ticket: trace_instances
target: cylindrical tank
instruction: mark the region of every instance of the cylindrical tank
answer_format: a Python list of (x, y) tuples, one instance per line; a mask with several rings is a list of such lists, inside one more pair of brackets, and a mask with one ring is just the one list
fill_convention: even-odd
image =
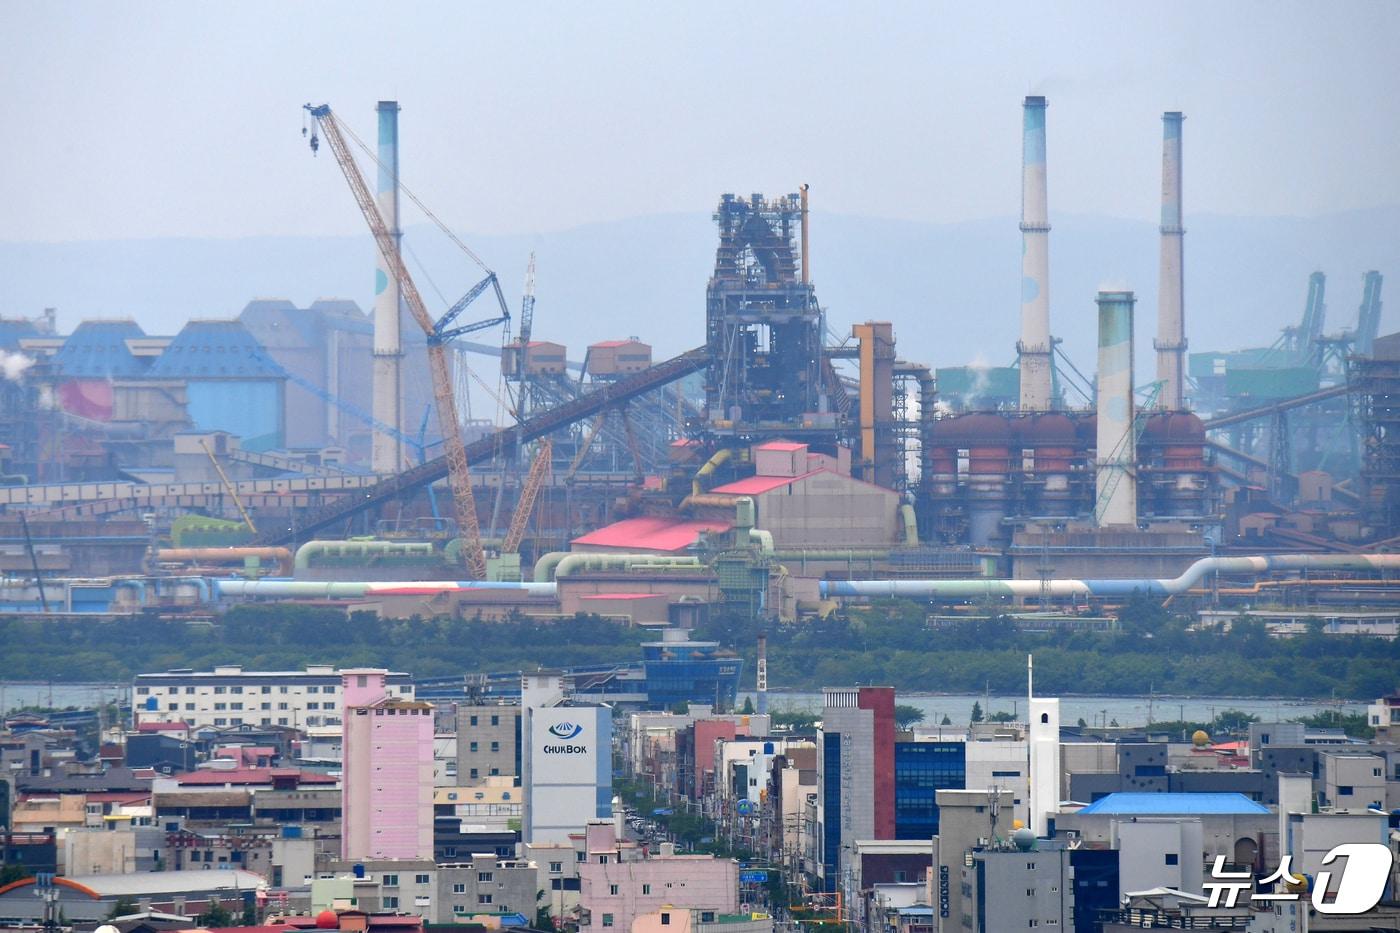
[(965, 439), (968, 452), (967, 490), (968, 502), (969, 540), (975, 546), (986, 546), (1001, 535), (1000, 524), (1006, 513), (1006, 499), (1010, 468), (1012, 430), (1007, 418), (993, 413), (974, 413), (957, 419), (959, 432)]
[(1065, 414), (1053, 412), (1036, 415), (1029, 425), (1027, 441), (1033, 452), (1033, 474), (1038, 484), (1038, 501), (1031, 504), (1037, 514), (1047, 516), (1069, 516), (1073, 509), (1071, 481), (1076, 451), (1076, 430), (1073, 421)]

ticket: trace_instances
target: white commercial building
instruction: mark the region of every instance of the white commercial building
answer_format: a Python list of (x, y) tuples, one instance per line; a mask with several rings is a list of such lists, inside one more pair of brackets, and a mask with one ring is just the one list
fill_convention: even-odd
[(524, 793), (522, 841), (526, 843), (567, 842), (570, 834), (581, 832), (591, 820), (612, 817), (612, 709), (601, 706), (524, 707), (522, 717), (522, 789)]
[[(204, 672), (182, 669), (137, 675), (133, 680), (131, 702), (135, 726), (150, 722), (185, 722), (193, 728), (239, 726), (280, 726), (308, 730), (339, 732), (341, 725), (340, 676), (331, 665), (311, 665), (303, 671), (245, 671), (238, 665), (225, 665)], [(387, 690), (398, 699), (413, 699), (414, 689), (409, 673), (388, 673)]]

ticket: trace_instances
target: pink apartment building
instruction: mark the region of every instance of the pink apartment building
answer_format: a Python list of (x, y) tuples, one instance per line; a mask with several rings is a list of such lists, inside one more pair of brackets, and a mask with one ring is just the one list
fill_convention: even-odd
[(577, 864), (580, 881), (580, 906), (585, 910), (579, 933), (632, 933), (636, 920), (665, 906), (685, 910), (689, 908), (731, 915), (738, 909), (738, 863), (731, 859), (721, 859), (706, 855), (676, 855), (668, 844), (659, 855), (646, 855), (633, 843), (619, 843), (612, 821), (589, 822), (585, 836), (585, 859)]
[(397, 698), (386, 688), (386, 669), (349, 669), (341, 672), (343, 704), (342, 857), (347, 860), (368, 859), (431, 859), (433, 855), (433, 710), (431, 704)]

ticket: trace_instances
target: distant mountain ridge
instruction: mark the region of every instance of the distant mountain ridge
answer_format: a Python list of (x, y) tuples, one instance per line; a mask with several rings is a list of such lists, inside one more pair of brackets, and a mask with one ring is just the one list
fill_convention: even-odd
[[(133, 317), (150, 333), (174, 333), (189, 317), (233, 317), (253, 297), (287, 297), (303, 307), (317, 297), (347, 297), (370, 309), (373, 283), (373, 244), (368, 237), (265, 237), (238, 239), (164, 239), (59, 243), (0, 242), (0, 316), (31, 315), (55, 305), (64, 332), (86, 317)], [(892, 320), (901, 357), (938, 366), (978, 361), (998, 365), (1012, 362), (1019, 323), (1019, 235), (1014, 217), (944, 225), (815, 212), (812, 221), (812, 276), (833, 332), (843, 337), (856, 320)], [(595, 340), (635, 335), (654, 344), (659, 358), (699, 344), (704, 340), (704, 290), (713, 262), (715, 231), (707, 213), (648, 216), (533, 236), (463, 236), (497, 271), (515, 314), (527, 255), (539, 253), (535, 336), (566, 342), (573, 350)], [(1312, 218), (1187, 216), (1185, 309), (1191, 350), (1267, 345), (1302, 315), (1308, 274), (1319, 268), (1328, 274), (1328, 332), (1354, 325), (1364, 270), (1379, 269), (1400, 291), (1400, 205)], [(1098, 216), (1052, 215), (1050, 287), (1053, 331), (1081, 370), (1094, 370), (1094, 293), (1102, 286), (1130, 287), (1138, 293), (1137, 362), (1140, 383), (1153, 371), (1158, 240), (1155, 223)], [(480, 278), (480, 271), (443, 239), (426, 228), (411, 228), (406, 237), (410, 266), (433, 307), (443, 308)], [(1393, 312), (1382, 317), (1382, 333), (1400, 329), (1400, 318)], [(490, 316), (491, 308), (480, 302), (477, 317)]]

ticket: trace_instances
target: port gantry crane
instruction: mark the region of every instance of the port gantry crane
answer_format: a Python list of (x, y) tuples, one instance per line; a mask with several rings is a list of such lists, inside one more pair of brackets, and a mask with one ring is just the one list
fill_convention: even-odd
[[(426, 336), (428, 360), (455, 515), (468, 575), (473, 579), (485, 579), (487, 570), (470, 473), (459, 421), (447, 355), (447, 342), (458, 336), (509, 321), (509, 313), (495, 275), (455, 236), (451, 238), (488, 273), (485, 278), (474, 286), (439, 319), (434, 321), (401, 257), (398, 247), (348, 146), (342, 126), (327, 104), (304, 106), (316, 123), (309, 142), (314, 155), (319, 148), (318, 132), (323, 134), (375, 239), (378, 249), (398, 282), (404, 304)], [(465, 325), (452, 326), (459, 315), (489, 287), (494, 289), (502, 313), (496, 318)], [(427, 212), (441, 228), (442, 222)]]

